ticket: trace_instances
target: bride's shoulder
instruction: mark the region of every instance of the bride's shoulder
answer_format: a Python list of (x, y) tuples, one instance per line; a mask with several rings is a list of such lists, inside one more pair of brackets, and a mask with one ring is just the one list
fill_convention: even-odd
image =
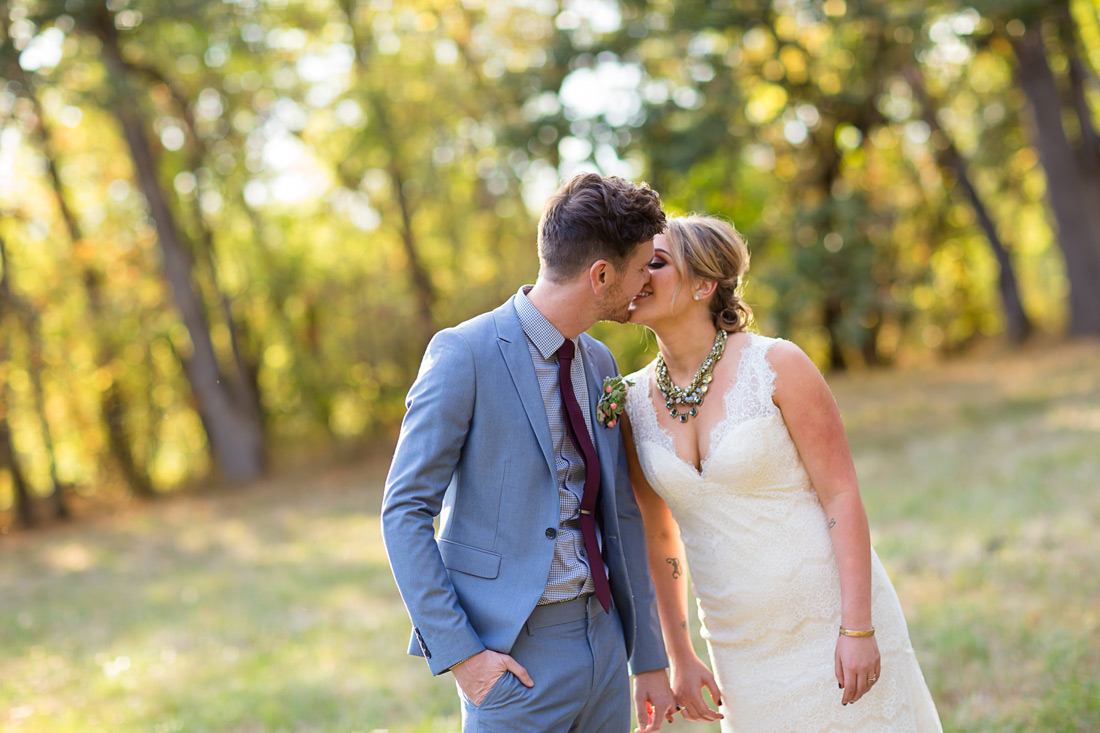
[(764, 355), (765, 359), (778, 376), (787, 373), (797, 374), (809, 368), (816, 372), (817, 368), (803, 350), (796, 344), (783, 338), (762, 336), (758, 334), (752, 334), (751, 337), (754, 343)]
[(798, 345), (785, 339), (767, 339), (770, 343), (766, 353), (766, 359), (774, 375), (774, 392), (777, 403), (781, 402), (784, 395), (804, 396), (808, 390), (813, 393), (828, 390), (822, 374), (816, 365)]

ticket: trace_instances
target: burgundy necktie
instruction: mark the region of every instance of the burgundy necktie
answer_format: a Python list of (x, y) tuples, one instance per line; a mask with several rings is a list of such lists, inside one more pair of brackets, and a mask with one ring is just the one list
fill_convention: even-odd
[(580, 524), (595, 588), (595, 594), (605, 611), (610, 612), (611, 595), (596, 535), (594, 512), (600, 487), (600, 472), (598, 455), (593, 445), (579, 404), (574, 391), (570, 371), (575, 352), (575, 344), (567, 338), (557, 352), (559, 363), (559, 381), (561, 394), (567, 417), (568, 432), (576, 448), (581, 452), (586, 471), (583, 493), (580, 506)]

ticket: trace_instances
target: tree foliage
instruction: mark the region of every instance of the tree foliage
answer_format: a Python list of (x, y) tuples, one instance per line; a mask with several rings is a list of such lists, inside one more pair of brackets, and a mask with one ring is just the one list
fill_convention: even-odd
[[(11, 0), (0, 8), (0, 384), (0, 505), (26, 524), (41, 496), (62, 516), (72, 504), (154, 496), (213, 470), (234, 481), (263, 472), (270, 456), (385, 433), (401, 418), (403, 396), (430, 334), (501, 302), (536, 273), (535, 230), (540, 204), (561, 179), (581, 169), (650, 180), (673, 212), (703, 211), (728, 217), (747, 235), (754, 257), (747, 294), (765, 331), (796, 339), (825, 367), (888, 364), (930, 351), (957, 350), (984, 336), (1100, 332), (1100, 156), (1096, 132), (1100, 23), (1091, 2), (888, 3), (883, 0), (776, 0), (772, 2), (504, 0), (439, 1), (182, 0), (168, 11), (155, 0)], [(626, 370), (639, 365), (649, 347), (639, 331), (600, 326)]]

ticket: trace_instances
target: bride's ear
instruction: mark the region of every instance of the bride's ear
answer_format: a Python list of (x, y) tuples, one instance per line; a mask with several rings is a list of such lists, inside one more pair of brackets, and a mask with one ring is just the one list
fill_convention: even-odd
[(693, 300), (704, 300), (711, 296), (715, 291), (718, 283), (714, 280), (704, 279), (695, 280), (693, 294)]

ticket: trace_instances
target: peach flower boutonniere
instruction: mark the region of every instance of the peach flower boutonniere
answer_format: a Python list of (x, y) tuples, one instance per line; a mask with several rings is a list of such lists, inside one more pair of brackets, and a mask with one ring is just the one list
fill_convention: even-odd
[(627, 387), (633, 384), (621, 376), (606, 377), (603, 384), (603, 394), (597, 405), (596, 414), (598, 422), (608, 428), (613, 428), (617, 425), (619, 418), (624, 410)]

